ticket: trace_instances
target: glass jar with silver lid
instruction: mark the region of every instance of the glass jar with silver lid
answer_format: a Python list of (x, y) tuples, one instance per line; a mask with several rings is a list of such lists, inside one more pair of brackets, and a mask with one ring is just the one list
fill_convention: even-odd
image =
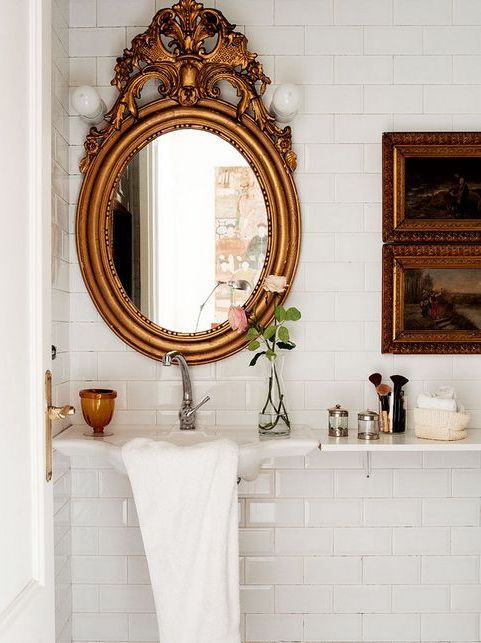
[(379, 439), (379, 433), (380, 429), (379, 424), (379, 414), (368, 410), (358, 413), (358, 438), (364, 440), (375, 440)]
[(328, 427), (329, 431), (328, 435), (331, 437), (348, 437), (348, 411), (344, 409), (343, 410), (339, 404), (334, 407), (329, 409), (328, 410)]

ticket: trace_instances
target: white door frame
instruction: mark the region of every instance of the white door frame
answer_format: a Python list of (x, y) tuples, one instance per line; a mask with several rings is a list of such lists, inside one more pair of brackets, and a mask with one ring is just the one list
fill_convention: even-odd
[[(50, 305), (51, 164), (51, 0), (0, 0), (0, 33), (4, 54), (0, 69), (4, 93), (0, 107), (0, 122), (5, 133), (2, 137), (3, 166), (0, 181), (4, 200), (0, 244), (0, 281), (2, 294), (18, 305), (9, 308), (4, 301), (0, 322), (3, 366), (0, 370), (1, 437), (0, 470), (0, 500), (4, 530), (0, 529), (0, 546), (6, 546), (4, 562), (11, 566), (10, 573), (0, 575), (0, 643), (50, 643), (54, 641), (53, 501), (52, 485), (45, 480), (45, 423), (44, 373), (50, 362), (51, 326)], [(16, 465), (25, 472), (23, 497), (16, 497)], [(18, 189), (17, 176), (23, 177), (24, 192)], [(15, 575), (22, 562), (22, 574)]]

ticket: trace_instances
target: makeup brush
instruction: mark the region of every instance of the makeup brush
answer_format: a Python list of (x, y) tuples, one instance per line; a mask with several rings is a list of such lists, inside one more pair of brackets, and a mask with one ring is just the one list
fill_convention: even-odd
[(390, 421), (389, 419), (390, 403), (389, 397), (390, 398), (392, 391), (392, 387), (385, 384), (381, 384), (375, 388), (379, 398), (380, 410), (380, 417), (381, 431), (386, 433), (390, 433)]
[(392, 387), (386, 384), (381, 384), (376, 387), (376, 392), (377, 392), (379, 396), (386, 396), (392, 393)]
[(379, 373), (374, 373), (369, 376), (369, 380), (373, 385), (375, 389), (382, 383), (382, 375)]
[(393, 406), (393, 422), (392, 427), (394, 433), (404, 432), (406, 428), (406, 411), (404, 405), (404, 392), (402, 389), (409, 381), (406, 377), (399, 375), (392, 375), (391, 379), (394, 385)]
[(409, 380), (405, 377), (401, 375), (394, 375), (389, 379), (391, 379), (394, 385), (394, 389), (403, 387), (403, 386), (409, 382)]
[[(373, 385), (375, 389), (377, 391), (377, 387), (381, 384), (382, 380), (382, 375), (379, 373), (374, 373), (369, 376), (369, 380)], [(381, 402), (379, 396), (378, 397), (378, 408), (380, 419), (381, 417)]]
[(382, 375), (378, 373), (374, 373), (369, 376), (369, 380), (373, 385), (376, 388), (381, 384), (382, 380)]

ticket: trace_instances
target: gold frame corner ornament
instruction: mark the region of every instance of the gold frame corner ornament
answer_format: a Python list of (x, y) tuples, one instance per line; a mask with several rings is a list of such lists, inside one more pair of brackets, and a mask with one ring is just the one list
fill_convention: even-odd
[[(106, 117), (106, 125), (101, 129), (91, 128), (85, 140), (85, 155), (80, 165), (84, 178), (78, 202), (76, 232), (80, 268), (88, 290), (102, 318), (121, 339), (137, 351), (158, 360), (169, 350), (181, 350), (192, 365), (213, 362), (238, 352), (246, 345), (245, 335), (232, 331), (226, 322), (215, 329), (199, 333), (179, 333), (161, 328), (145, 317), (134, 305), (126, 294), (116, 273), (110, 249), (110, 228), (115, 187), (129, 160), (151, 140), (165, 133), (183, 128), (194, 128), (215, 134), (237, 148), (246, 158), (257, 177), (264, 195), (268, 218), (269, 246), (260, 281), (268, 274), (284, 275), (291, 285), (300, 259), (300, 205), (292, 174), (297, 164), (296, 153), (292, 150), (291, 127), (279, 128), (263, 101), (263, 93), (270, 82), (255, 54), (248, 51), (246, 37), (235, 29), (218, 10), (207, 8), (194, 0), (180, 0), (174, 7), (158, 11), (148, 29), (134, 38), (131, 46), (117, 59), (113, 84), (120, 94)], [(255, 308), (260, 323), (267, 323), (274, 315), (274, 297), (263, 292), (258, 285), (245, 305), (247, 312)], [(144, 106), (138, 103), (147, 81), (156, 81), (160, 98)], [(236, 106), (221, 100), (218, 83), (225, 80), (233, 86), (239, 99)], [(283, 301), (287, 295), (289, 287), (282, 296)], [(209, 48), (205, 41), (214, 43)]]

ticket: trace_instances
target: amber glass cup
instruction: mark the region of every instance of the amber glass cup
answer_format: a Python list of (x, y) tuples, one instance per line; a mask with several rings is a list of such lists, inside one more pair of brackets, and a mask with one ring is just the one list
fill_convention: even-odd
[(104, 428), (109, 424), (112, 418), (115, 406), (115, 401), (117, 394), (116, 390), (104, 389), (87, 389), (79, 391), (79, 395), (81, 399), (81, 408), (85, 422), (93, 429), (93, 433), (84, 434), (89, 436), (98, 437), (107, 436), (113, 434), (104, 432)]

